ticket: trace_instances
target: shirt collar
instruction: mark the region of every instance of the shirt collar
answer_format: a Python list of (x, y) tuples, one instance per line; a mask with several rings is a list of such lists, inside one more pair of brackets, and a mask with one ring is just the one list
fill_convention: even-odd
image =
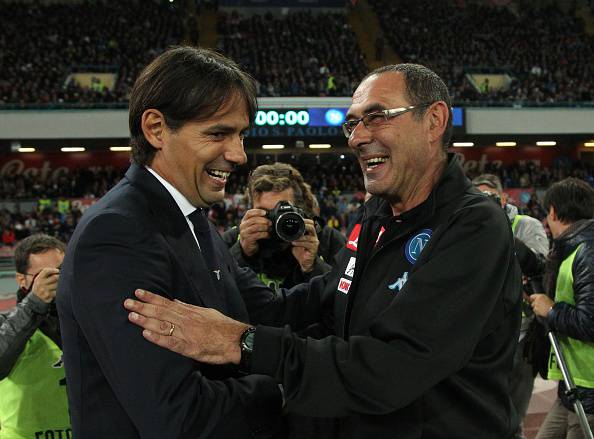
[(157, 179), (165, 188), (171, 195), (181, 211), (184, 216), (186, 217), (197, 209), (197, 208), (190, 203), (185, 196), (170, 183), (162, 177), (150, 167), (146, 165), (146, 169), (153, 175), (157, 178)]

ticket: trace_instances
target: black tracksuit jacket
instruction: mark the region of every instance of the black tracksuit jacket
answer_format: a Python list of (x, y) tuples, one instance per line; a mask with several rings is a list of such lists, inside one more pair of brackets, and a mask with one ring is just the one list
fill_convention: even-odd
[(427, 200), (412, 210), (394, 218), (386, 201), (374, 198), (367, 202), (361, 216), (350, 233), (346, 247), (337, 255), (338, 265), (330, 272), (292, 290), (286, 299), (302, 301), (298, 325), (312, 324), (306, 332), (314, 337), (297, 336), (290, 328), (256, 327), (252, 372), (271, 375), (283, 384), (288, 410), (302, 415), (336, 418), (335, 438), (368, 438), (429, 439), (433, 438), (504, 439), (510, 437), (517, 426), (509, 395), (509, 377), (520, 324), (521, 274), (514, 254), (511, 228), (503, 210), (473, 188), (464, 176), (456, 157), (450, 156), (442, 177)]

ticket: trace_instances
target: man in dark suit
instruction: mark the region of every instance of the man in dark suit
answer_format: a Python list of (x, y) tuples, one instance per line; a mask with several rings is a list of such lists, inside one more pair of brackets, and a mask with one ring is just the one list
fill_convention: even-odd
[[(146, 342), (129, 322), (121, 302), (141, 287), (171, 298), (215, 309), (240, 321), (259, 321), (258, 312), (264, 302), (274, 301), (274, 294), (260, 283), (253, 273), (238, 268), (223, 242), (209, 224), (202, 209), (223, 198), (226, 180), (235, 166), (246, 162), (242, 140), (257, 107), (253, 80), (228, 59), (207, 50), (182, 47), (167, 51), (147, 66), (136, 81), (130, 97), (130, 123), (133, 163), (122, 181), (85, 213), (70, 242), (59, 285), (57, 303), (61, 322), (68, 392), (74, 437), (86, 439), (101, 438), (218, 438), (269, 437), (275, 433), (282, 404), (281, 390), (272, 378), (256, 375), (240, 377), (235, 367), (209, 366), (182, 357)], [(177, 328), (169, 323), (167, 330), (171, 336)]]

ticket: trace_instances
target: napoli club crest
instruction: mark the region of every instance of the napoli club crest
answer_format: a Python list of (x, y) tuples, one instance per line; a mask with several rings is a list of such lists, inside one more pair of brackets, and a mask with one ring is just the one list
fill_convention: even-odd
[(418, 259), (422, 251), (428, 242), (432, 234), (432, 230), (428, 229), (423, 229), (409, 239), (405, 246), (405, 256), (409, 263), (414, 264)]

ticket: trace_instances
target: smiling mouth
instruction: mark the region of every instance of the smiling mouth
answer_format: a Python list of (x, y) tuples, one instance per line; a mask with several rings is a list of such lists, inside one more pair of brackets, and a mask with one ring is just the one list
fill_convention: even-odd
[(231, 173), (230, 171), (226, 171), (214, 169), (206, 169), (207, 174), (214, 179), (221, 182), (226, 182)]
[(367, 170), (370, 171), (374, 169), (378, 166), (388, 161), (389, 156), (384, 156), (382, 157), (375, 157), (363, 160), (363, 161), (366, 165)]

